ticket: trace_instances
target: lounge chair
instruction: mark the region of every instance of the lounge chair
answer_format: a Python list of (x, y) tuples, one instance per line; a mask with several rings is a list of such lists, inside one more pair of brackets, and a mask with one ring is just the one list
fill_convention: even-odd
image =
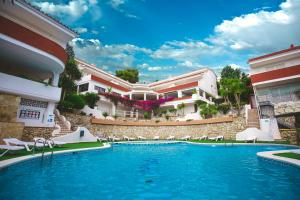
[(160, 136), (155, 136), (154, 135), (153, 140), (159, 140), (160, 138)]
[(123, 139), (129, 141), (135, 140), (135, 138), (126, 136), (123, 136)]
[(224, 140), (224, 136), (220, 136), (222, 135), (218, 136), (212, 137), (207, 138), (210, 140), (214, 140), (216, 141), (220, 140)]
[(39, 147), (37, 148), (43, 147), (48, 145), (45, 143), (43, 144), (39, 142), (25, 142), (15, 138), (4, 138), (3, 141), (4, 141), (6, 145), (10, 145), (23, 146), (25, 147), (27, 151), (31, 151), (30, 147)]
[(108, 139), (108, 140), (113, 141), (120, 141), (121, 139), (117, 137), (113, 136), (109, 136)]
[(106, 142), (108, 139), (105, 137), (97, 137), (97, 141), (102, 142)]
[(0, 149), (6, 150), (1, 154), (0, 153), (0, 157), (4, 156), (8, 151), (15, 151), (24, 149), (26, 148), (22, 146), (18, 146), (6, 145), (0, 145)]
[(183, 137), (179, 139), (183, 140), (190, 140), (191, 138), (192, 137), (188, 135), (187, 136), (183, 136)]
[(257, 137), (255, 136), (249, 136), (246, 140), (246, 142), (251, 142), (255, 143), (257, 141)]
[(146, 140), (146, 138), (142, 136), (138, 136), (138, 140)]
[(67, 143), (59, 141), (55, 141), (51, 139), (46, 140), (45, 138), (41, 137), (36, 137), (32, 139), (37, 143), (39, 143), (43, 145), (45, 144), (45, 146), (50, 146), (48, 147), (53, 148), (55, 146), (61, 146)]
[(202, 135), (204, 136), (199, 137), (199, 140), (207, 140), (208, 138), (208, 136), (206, 135)]
[(165, 139), (170, 140), (174, 140), (176, 138), (173, 136), (169, 136)]

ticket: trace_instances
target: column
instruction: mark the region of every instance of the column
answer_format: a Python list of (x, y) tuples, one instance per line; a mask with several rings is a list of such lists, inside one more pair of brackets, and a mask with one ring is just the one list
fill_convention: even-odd
[(206, 93), (207, 92), (203, 91), (203, 98), (207, 99), (206, 98)]
[(159, 98), (159, 94), (156, 95), (158, 101)]
[(148, 94), (144, 93), (144, 101), (148, 100), (147, 99), (147, 95)]
[(43, 120), (43, 124), (47, 125), (48, 126), (54, 126), (54, 115), (55, 103), (53, 102), (48, 102), (48, 105), (46, 109), (45, 110), (43, 117), (44, 118)]
[(129, 99), (132, 100), (132, 93), (129, 94)]
[(182, 96), (182, 91), (180, 90), (177, 91), (178, 95), (178, 98), (181, 98)]
[(200, 95), (200, 89), (198, 88), (196, 88), (196, 93), (199, 97)]
[(116, 107), (113, 103), (112, 105), (112, 114), (113, 116), (116, 115)]
[(52, 82), (52, 86), (53, 86), (57, 87), (58, 85), (59, 79), (59, 75), (61, 74), (57, 73), (54, 73), (53, 75)]

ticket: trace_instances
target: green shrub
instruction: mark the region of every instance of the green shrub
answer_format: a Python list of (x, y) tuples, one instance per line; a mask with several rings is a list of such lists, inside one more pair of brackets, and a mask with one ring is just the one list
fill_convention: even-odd
[(64, 100), (62, 102), (61, 100), (58, 104), (58, 109), (62, 111), (71, 111), (72, 110), (74, 105), (72, 104), (74, 103)]
[(223, 104), (218, 105), (218, 110), (222, 112), (223, 114), (227, 114), (230, 109), (230, 105), (225, 103), (221, 103)]
[(144, 118), (146, 119), (150, 119), (150, 113), (148, 112), (144, 112)]
[(93, 109), (95, 106), (97, 102), (97, 100), (98, 102), (100, 98), (99, 98), (98, 94), (94, 93), (86, 93), (83, 97), (85, 101), (85, 102), (89, 107)]
[(84, 98), (80, 95), (74, 93), (66, 95), (65, 100), (63, 100), (69, 102), (69, 105), (72, 105), (72, 108), (75, 109), (82, 109), (84, 107), (85, 103)]
[(165, 115), (165, 119), (168, 120), (170, 119), (170, 116), (169, 115)]
[(107, 112), (103, 112), (102, 114), (105, 118), (109, 115), (108, 114)]

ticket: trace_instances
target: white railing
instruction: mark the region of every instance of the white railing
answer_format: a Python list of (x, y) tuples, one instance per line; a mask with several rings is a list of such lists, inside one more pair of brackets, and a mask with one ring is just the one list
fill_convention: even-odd
[(60, 100), (61, 90), (60, 88), (33, 81), (15, 76), (10, 75), (3, 73), (0, 72), (0, 91), (24, 96), (33, 97), (49, 101), (49, 100), (57, 102)]
[(139, 112), (135, 111), (128, 111), (120, 110), (116, 110), (116, 115), (120, 117), (129, 118), (134, 118), (138, 119), (139, 115)]

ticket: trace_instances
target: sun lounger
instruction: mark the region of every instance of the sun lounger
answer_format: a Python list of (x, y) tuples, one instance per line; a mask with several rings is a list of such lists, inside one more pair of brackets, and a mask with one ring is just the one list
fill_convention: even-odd
[(199, 137), (199, 140), (207, 140), (208, 138), (208, 136), (206, 135), (202, 135), (204, 136)]
[(104, 142), (108, 140), (107, 138), (103, 137), (97, 137), (97, 140), (100, 142)]
[(26, 142), (19, 140), (15, 138), (6, 138), (2, 140), (4, 141), (6, 145), (10, 145), (23, 146), (25, 147), (27, 151), (30, 151), (33, 150), (28, 147), (42, 147), (47, 146), (47, 144), (43, 144), (38, 142)]
[(129, 141), (135, 140), (135, 138), (126, 136), (123, 136), (123, 139)]
[(155, 140), (159, 140), (161, 138), (158, 136), (154, 136), (153, 139)]
[(113, 136), (109, 136), (108, 139), (108, 140), (113, 141), (120, 141), (121, 139), (117, 137)]
[(174, 140), (176, 138), (173, 136), (169, 136), (165, 139), (170, 140)]
[(59, 141), (55, 141), (51, 139), (46, 140), (45, 138), (41, 137), (36, 137), (32, 139), (37, 143), (39, 143), (43, 145), (45, 144), (45, 146), (50, 146), (48, 147), (53, 148), (55, 146), (61, 146), (67, 143)]
[(4, 156), (8, 151), (15, 151), (24, 149), (26, 148), (22, 146), (18, 146), (6, 145), (0, 145), (0, 149), (6, 150), (1, 154), (0, 153), (0, 157)]
[(192, 137), (188, 135), (187, 136), (183, 136), (183, 137), (179, 139), (183, 140), (190, 140), (191, 138)]
[(212, 140), (218, 141), (219, 140), (224, 140), (224, 136), (216, 136), (214, 137), (210, 137), (207, 139)]
[(255, 136), (249, 136), (246, 140), (246, 142), (251, 142), (255, 143), (257, 141), (257, 137)]
[(146, 140), (146, 138), (142, 136), (138, 136), (138, 140)]

